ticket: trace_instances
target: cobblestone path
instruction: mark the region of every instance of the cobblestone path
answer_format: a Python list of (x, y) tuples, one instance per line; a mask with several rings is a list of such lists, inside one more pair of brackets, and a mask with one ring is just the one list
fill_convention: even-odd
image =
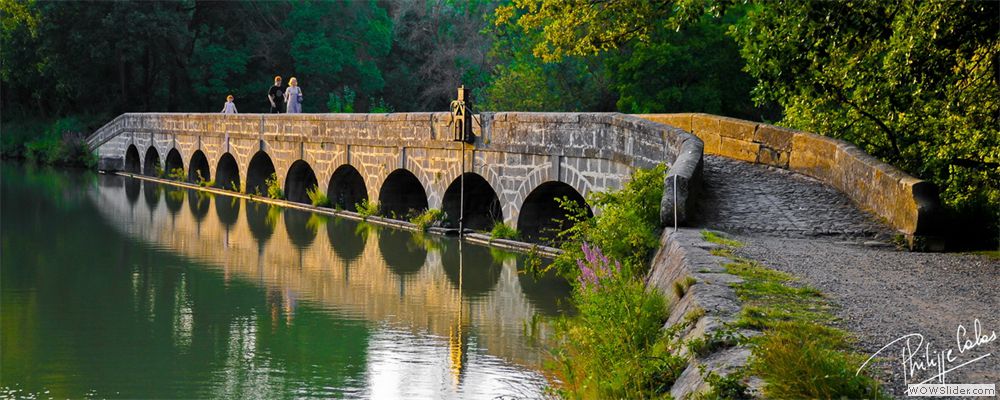
[[(959, 352), (960, 325), (966, 330), (965, 339), (974, 339), (975, 320), (979, 320), (984, 336), (996, 331), (1000, 336), (1000, 260), (983, 255), (956, 253), (912, 253), (884, 245), (894, 233), (893, 229), (880, 223), (874, 216), (860, 210), (842, 193), (815, 180), (791, 172), (713, 156), (705, 156), (705, 186), (693, 219), (697, 226), (729, 233), (746, 245), (736, 250), (737, 255), (758, 261), (771, 268), (790, 273), (806, 284), (818, 288), (836, 305), (837, 325), (857, 336), (856, 351), (869, 356), (902, 335), (921, 334), (932, 358), (951, 350), (956, 361), (948, 365), (950, 369), (984, 354), (991, 355), (948, 373), (945, 382), (952, 383), (1000, 383), (1000, 340), (984, 343), (964, 352)], [(896, 398), (906, 398), (900, 345), (891, 348), (869, 368), (885, 385), (886, 391)], [(938, 372), (916, 371), (921, 381)], [(916, 350), (920, 362), (924, 360), (924, 347)]]
[(838, 235), (886, 238), (893, 230), (876, 221), (875, 217), (858, 209), (846, 195), (814, 179), (782, 169), (771, 168), (716, 156), (705, 156), (703, 191), (692, 219), (694, 226), (711, 228), (733, 233), (755, 233), (762, 232), (780, 236), (821, 236)]

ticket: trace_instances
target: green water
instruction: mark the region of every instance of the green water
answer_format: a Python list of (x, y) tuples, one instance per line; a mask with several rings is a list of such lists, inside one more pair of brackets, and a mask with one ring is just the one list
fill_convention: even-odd
[(544, 326), (531, 323), (533, 316), (559, 315), (569, 287), (557, 279), (535, 280), (516, 273), (525, 260), (514, 255), (442, 238), (433, 238), (331, 218), (113, 176), (55, 171), (4, 164), (2, 170), (2, 253), (0, 277), (0, 397), (105, 398), (493, 398), (499, 396), (538, 397), (546, 379), (538, 372), (545, 353), (534, 340), (548, 333)]

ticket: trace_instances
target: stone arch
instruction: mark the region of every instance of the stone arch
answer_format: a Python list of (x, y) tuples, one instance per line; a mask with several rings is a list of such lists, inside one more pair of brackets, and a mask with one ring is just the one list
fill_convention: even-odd
[(196, 150), (192, 155), (189, 163), (188, 180), (197, 183), (201, 180), (207, 181), (211, 181), (210, 167), (206, 155), (200, 150)]
[[(454, 227), (458, 226), (460, 216), (463, 220), (463, 227), (475, 230), (490, 230), (496, 221), (503, 221), (503, 213), (499, 197), (493, 187), (481, 175), (471, 172), (467, 172), (454, 180), (445, 191), (442, 202), (442, 209), (448, 217), (447, 222)], [(464, 176), (464, 196), (462, 194), (462, 180)], [(464, 208), (461, 202), (464, 198)]]
[(525, 240), (531, 241), (552, 243), (556, 232), (571, 227), (567, 219), (568, 213), (559, 206), (555, 199), (566, 197), (584, 207), (588, 215), (592, 215), (592, 211), (582, 195), (574, 188), (566, 183), (558, 181), (548, 181), (538, 186), (530, 192), (521, 205), (517, 227)]
[(125, 172), (136, 174), (141, 173), (142, 166), (138, 150), (134, 144), (130, 144), (126, 151), (125, 157), (124, 168)]
[(239, 191), (240, 185), (240, 170), (237, 162), (234, 156), (231, 153), (227, 152), (220, 157), (216, 168), (215, 187), (230, 190)]
[(184, 164), (183, 159), (179, 151), (175, 148), (171, 148), (167, 153), (165, 161), (164, 171), (166, 175), (170, 176), (175, 169), (179, 169), (184, 170)]
[(291, 164), (287, 172), (284, 184), (284, 193), (287, 200), (295, 202), (309, 204), (311, 201), (306, 191), (319, 186), (317, 180), (315, 173), (309, 164), (305, 161), (300, 159)]
[(359, 171), (353, 166), (348, 164), (344, 164), (337, 168), (331, 176), (328, 186), (327, 194), (331, 202), (331, 206), (350, 211), (357, 211), (356, 204), (368, 199), (367, 187), (363, 178)]
[(143, 169), (142, 174), (150, 176), (155, 176), (159, 175), (160, 170), (161, 166), (159, 153), (156, 148), (157, 147), (151, 145), (147, 148), (146, 153), (144, 158)]
[(402, 219), (413, 211), (420, 212), (428, 208), (427, 194), (419, 179), (411, 172), (405, 169), (397, 169), (387, 176), (381, 187), (379, 195), (379, 201), (381, 205), (381, 213), (386, 216)]
[(251, 158), (247, 170), (246, 193), (253, 194), (267, 195), (267, 190), (266, 181), (271, 175), (276, 173), (275, 167), (269, 155), (263, 151), (259, 151)]

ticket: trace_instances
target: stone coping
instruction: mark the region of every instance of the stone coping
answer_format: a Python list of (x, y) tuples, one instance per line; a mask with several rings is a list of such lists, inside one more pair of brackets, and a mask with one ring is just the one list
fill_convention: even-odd
[(929, 182), (912, 177), (899, 169), (876, 159), (850, 143), (812, 133), (779, 127), (767, 124), (699, 113), (681, 113), (677, 114), (645, 114), (636, 116), (649, 120), (677, 127), (692, 133), (702, 139), (706, 153), (789, 170), (813, 177), (842, 191), (861, 207), (874, 213), (912, 240), (916, 236), (933, 236), (938, 230), (940, 203), (936, 186)]

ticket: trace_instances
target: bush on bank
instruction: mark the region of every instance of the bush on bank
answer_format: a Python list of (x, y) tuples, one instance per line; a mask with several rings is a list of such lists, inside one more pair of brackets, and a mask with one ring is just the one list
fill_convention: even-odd
[(52, 121), (32, 120), (4, 121), (2, 125), (2, 135), (0, 135), (0, 157), (7, 159), (24, 159), (38, 164), (83, 167), (90, 168), (96, 166), (97, 158), (88, 148), (85, 140), (97, 118), (90, 116), (71, 116)]
[(686, 365), (686, 360), (676, 354), (672, 337), (661, 329), (667, 318), (667, 302), (659, 292), (646, 289), (643, 277), (659, 238), (659, 205), (663, 189), (664, 165), (648, 170), (636, 170), (631, 179), (621, 190), (592, 194), (589, 201), (602, 212), (590, 217), (586, 210), (565, 198), (559, 203), (570, 212), (574, 226), (557, 234), (565, 253), (552, 264), (560, 274), (574, 283), (572, 300), (578, 311), (576, 315), (558, 319), (555, 324), (556, 336), (552, 362), (547, 366), (560, 382), (554, 390), (564, 397), (597, 398), (641, 398), (658, 397), (666, 394)]

